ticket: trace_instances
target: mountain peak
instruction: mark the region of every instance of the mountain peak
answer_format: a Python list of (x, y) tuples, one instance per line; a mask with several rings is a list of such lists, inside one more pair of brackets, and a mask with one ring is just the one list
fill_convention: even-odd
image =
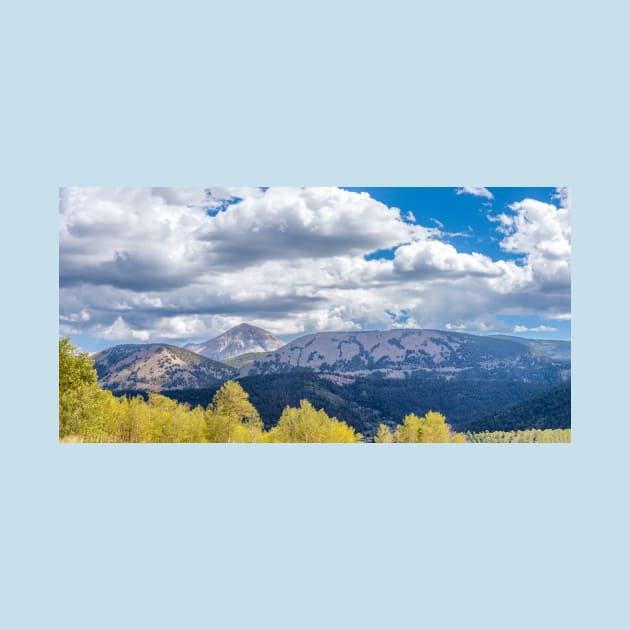
[(285, 345), (283, 341), (264, 329), (246, 323), (242, 323), (214, 338), (199, 344), (187, 344), (186, 348), (203, 356), (219, 361), (229, 359), (244, 353), (257, 352), (266, 352), (275, 350)]
[(268, 334), (272, 334), (259, 327), (246, 323), (241, 323), (231, 328), (223, 334), (235, 333), (243, 331), (252, 332), (260, 332)]

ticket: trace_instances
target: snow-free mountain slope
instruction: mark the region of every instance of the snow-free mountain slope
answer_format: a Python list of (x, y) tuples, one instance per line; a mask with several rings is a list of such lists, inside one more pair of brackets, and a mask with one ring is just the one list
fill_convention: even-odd
[(571, 357), (571, 342), (562, 340), (553, 340), (531, 339), (507, 335), (491, 335), (492, 338), (510, 340), (526, 346), (533, 352), (557, 360), (566, 361), (570, 361)]
[(522, 380), (541, 380), (558, 381), (568, 378), (569, 366), (532, 352), (528, 346), (514, 341), (467, 334), (432, 330), (397, 329), (386, 331), (352, 332), (327, 332), (304, 336), (263, 357), (243, 366), (240, 371), (240, 376), (286, 372), (298, 369), (341, 374), (365, 375), (377, 371), (389, 377), (402, 377), (421, 372), (443, 378), (465, 377), (504, 378)]
[(235, 376), (237, 371), (230, 367), (176, 346), (165, 344), (124, 344), (108, 348), (95, 354), (93, 358), (101, 387), (115, 391), (124, 390), (168, 390), (212, 387)]
[(212, 339), (198, 344), (187, 344), (185, 348), (206, 357), (219, 361), (229, 359), (247, 353), (272, 351), (282, 347), (286, 343), (264, 329), (244, 323), (239, 325)]

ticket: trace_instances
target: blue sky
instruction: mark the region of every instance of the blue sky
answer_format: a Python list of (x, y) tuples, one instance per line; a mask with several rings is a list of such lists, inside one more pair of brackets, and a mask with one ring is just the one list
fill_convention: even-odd
[(526, 337), (570, 339), (570, 210), (567, 190), (556, 188), (138, 188), (116, 189), (70, 188), (60, 191), (60, 335), (70, 335), (78, 346), (91, 352), (116, 343), (157, 341), (180, 344), (210, 338), (243, 321), (258, 325), (286, 339), (321, 330), (357, 330), (409, 327), (435, 328), (482, 334), (513, 334)]
[[(521, 260), (524, 254), (508, 252), (500, 248), (501, 234), (497, 233), (497, 224), (489, 219), (504, 211), (512, 204), (528, 198), (557, 204), (557, 187), (490, 187), (484, 188), (492, 194), (492, 199), (462, 192), (457, 194), (457, 188), (433, 187), (387, 187), (363, 188), (343, 187), (350, 191), (364, 192), (387, 205), (398, 207), (404, 215), (411, 212), (418, 224), (440, 226), (449, 236), (443, 240), (455, 245), (458, 251), (467, 253), (480, 252), (494, 259)], [(570, 339), (570, 321), (549, 320), (535, 314), (524, 314), (518, 315), (497, 315), (498, 320), (512, 327), (520, 325), (533, 328), (544, 325), (557, 330), (546, 332), (525, 332), (511, 333), (528, 338), (539, 338)], [(376, 251), (367, 258), (393, 258), (394, 249)]]
[(392, 188), (382, 187), (380, 188), (345, 188), (350, 191), (365, 192), (387, 205), (397, 207), (405, 214), (410, 212), (414, 215), (416, 222), (422, 225), (435, 226), (438, 220), (446, 232), (453, 234), (465, 234), (465, 236), (451, 236), (448, 240), (455, 245), (459, 251), (470, 253), (477, 251), (488, 255), (495, 259), (518, 258), (517, 254), (511, 254), (501, 250), (495, 224), (487, 218), (503, 211), (511, 204), (526, 198), (530, 198), (552, 203), (556, 192), (556, 188), (487, 188), (494, 198), (490, 199), (469, 194), (456, 194), (456, 188), (424, 188), (402, 187)]

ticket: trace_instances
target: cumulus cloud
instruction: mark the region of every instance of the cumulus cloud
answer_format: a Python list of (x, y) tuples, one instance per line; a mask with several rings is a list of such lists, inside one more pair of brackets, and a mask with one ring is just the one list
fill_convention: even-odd
[(558, 207), (551, 204), (531, 199), (526, 199), (508, 206), (512, 213), (502, 213), (495, 218), (500, 223), (499, 230), (505, 235), (500, 245), (506, 252), (524, 255), (527, 267), (531, 270), (534, 281), (541, 290), (560, 290), (570, 288), (571, 229), (569, 207), (562, 205)]
[(410, 225), (396, 208), (390, 208), (363, 193), (351, 192), (337, 188), (273, 188), (259, 196), (247, 197), (230, 206), (229, 211), (218, 214), (205, 224), (196, 236), (209, 245), (209, 260), (218, 265), (245, 264), (273, 259), (304, 258), (324, 258), (336, 255), (353, 255), (394, 247), (417, 238), (426, 237), (431, 231), (420, 226)]
[[(60, 219), (60, 331), (64, 334), (88, 334), (115, 342), (209, 338), (245, 320), (283, 336), (323, 330), (381, 329), (396, 326), (444, 328), (471, 331), (503, 330), (495, 315), (533, 313), (560, 320), (570, 316), (570, 227), (567, 195), (557, 192), (558, 206), (530, 199), (519, 200), (493, 219), (506, 259), (496, 259), (478, 252), (463, 252), (442, 239), (448, 237), (438, 219), (428, 228), (365, 194), (334, 188), (260, 188), (116, 189), (72, 188), (61, 190)], [(373, 252), (391, 251), (391, 256), (369, 257)]]
[(401, 272), (412, 272), (416, 278), (431, 276), (448, 277), (478, 276), (493, 277), (501, 275), (504, 270), (487, 256), (477, 253), (470, 254), (458, 252), (453, 245), (435, 240), (421, 240), (399, 247), (396, 251), (394, 262), (395, 269)]
[[(61, 201), (60, 258), (60, 285), (67, 286), (86, 282), (136, 290), (165, 290), (189, 285), (207, 274), (236, 266), (241, 268), (274, 259), (325, 258), (336, 255), (358, 255), (396, 246), (431, 234), (433, 230), (410, 224), (402, 218), (399, 209), (387, 207), (364, 193), (355, 193), (336, 188), (212, 189), (116, 189), (63, 189)], [(226, 200), (234, 202), (223, 206)]]
[(483, 187), (463, 187), (456, 189), (456, 194), (459, 195), (466, 194), (484, 198), (492, 200), (494, 196), (487, 188)]
[(558, 200), (560, 207), (565, 208), (570, 208), (571, 203), (570, 202), (570, 189), (566, 187), (557, 187), (555, 193), (553, 196), (553, 200)]

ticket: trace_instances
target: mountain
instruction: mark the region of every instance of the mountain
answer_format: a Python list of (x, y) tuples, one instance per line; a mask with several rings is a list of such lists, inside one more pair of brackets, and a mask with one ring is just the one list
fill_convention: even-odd
[(553, 360), (534, 351), (527, 345), (513, 340), (434, 330), (397, 329), (386, 331), (354, 332), (326, 332), (304, 336), (241, 367), (240, 376), (284, 373), (296, 370), (334, 373), (356, 377), (376, 373), (392, 378), (402, 378), (422, 374), (447, 380), (476, 378), (555, 383), (569, 380), (570, 367), (567, 362)]
[(526, 346), (533, 352), (552, 359), (562, 361), (570, 361), (571, 357), (571, 342), (560, 340), (549, 340), (529, 339), (506, 335), (491, 335), (490, 337), (497, 339), (503, 339), (516, 342)]
[(115, 391), (126, 390), (171, 390), (187, 388), (205, 388), (217, 385), (233, 377), (238, 373), (235, 369), (182, 348), (167, 344), (123, 344), (106, 349), (92, 356), (101, 387)]
[(187, 344), (185, 348), (201, 355), (217, 361), (223, 361), (247, 353), (272, 351), (282, 347), (286, 343), (265, 330), (248, 324), (241, 324), (214, 338), (199, 344)]

